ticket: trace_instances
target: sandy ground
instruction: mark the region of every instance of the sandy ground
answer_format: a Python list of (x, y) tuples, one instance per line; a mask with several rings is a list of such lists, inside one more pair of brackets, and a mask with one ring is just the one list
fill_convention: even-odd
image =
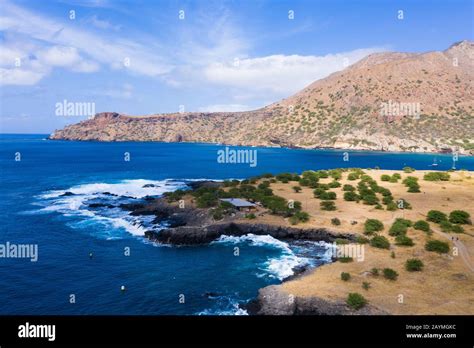
[[(404, 198), (412, 205), (413, 210), (395, 211), (377, 210), (373, 207), (360, 203), (344, 201), (342, 188), (329, 189), (337, 193), (336, 211), (322, 211), (319, 204), (320, 200), (313, 197), (312, 189), (303, 187), (302, 192), (296, 193), (291, 189), (298, 183), (292, 182), (286, 184), (280, 183), (270, 184), (275, 194), (302, 202), (304, 210), (311, 215), (310, 221), (297, 227), (326, 227), (336, 231), (362, 234), (364, 221), (368, 218), (380, 219), (386, 226), (381, 233), (391, 241), (391, 250), (383, 250), (364, 245), (364, 260), (360, 262), (343, 263), (337, 262), (320, 267), (310, 274), (295, 280), (284, 283), (282, 287), (285, 291), (295, 296), (308, 297), (314, 296), (335, 300), (345, 300), (350, 292), (359, 292), (373, 305), (394, 314), (474, 314), (474, 227), (464, 225), (466, 234), (446, 234), (441, 232), (438, 225), (431, 223), (434, 232), (431, 237), (412, 228), (408, 229), (408, 236), (414, 240), (416, 246), (410, 247), (395, 246), (393, 237), (388, 236), (388, 230), (395, 219), (401, 217), (415, 221), (420, 219), (424, 220), (428, 211), (434, 209), (448, 213), (458, 208), (469, 212), (474, 218), (474, 172), (463, 171), (451, 173), (450, 182), (429, 182), (423, 180), (423, 175), (428, 171), (418, 171), (408, 174), (399, 171), (377, 170), (365, 170), (367, 174), (378, 181), (379, 185), (390, 189), (395, 199)], [(442, 255), (424, 250), (424, 244), (430, 238), (448, 241), (452, 249), (449, 254)], [(382, 269), (386, 267), (392, 268), (399, 273), (398, 281), (385, 280), (382, 275), (374, 276), (368, 272), (373, 268)], [(418, 176), (421, 189), (421, 193), (408, 193), (406, 188), (401, 182), (407, 176)], [(264, 213), (252, 222), (289, 225), (288, 221), (283, 218)], [(407, 272), (404, 267), (405, 261), (410, 258), (417, 258), (422, 260), (425, 266), (422, 272)], [(397, 183), (382, 182), (379, 177), (383, 174), (392, 174), (399, 172), (403, 178)], [(356, 186), (359, 180), (349, 181), (345, 172), (341, 183)], [(345, 282), (340, 279), (341, 272), (351, 273), (351, 280)], [(330, 220), (335, 217), (341, 220), (341, 226), (333, 226)], [(362, 288), (362, 282), (370, 282), (370, 289), (366, 290)], [(451, 236), (458, 237), (459, 241), (452, 241)], [(320, 182), (329, 182), (333, 179), (324, 179)], [(453, 252), (453, 246), (457, 249), (458, 253)], [(395, 258), (390, 257), (393, 250)], [(355, 225), (350, 223), (356, 221)]]

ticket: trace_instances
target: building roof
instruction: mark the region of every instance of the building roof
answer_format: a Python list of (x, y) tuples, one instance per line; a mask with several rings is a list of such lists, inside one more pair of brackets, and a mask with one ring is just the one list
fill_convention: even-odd
[(227, 202), (231, 204), (236, 207), (254, 207), (255, 205), (255, 204), (243, 199), (235, 198), (226, 198), (224, 199), (219, 199), (222, 201)]

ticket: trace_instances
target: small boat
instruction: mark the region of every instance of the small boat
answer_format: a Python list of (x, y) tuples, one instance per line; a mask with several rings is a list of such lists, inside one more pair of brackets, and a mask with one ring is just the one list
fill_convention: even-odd
[(434, 158), (434, 160), (432, 164), (429, 166), (438, 166), (437, 159), (438, 158)]

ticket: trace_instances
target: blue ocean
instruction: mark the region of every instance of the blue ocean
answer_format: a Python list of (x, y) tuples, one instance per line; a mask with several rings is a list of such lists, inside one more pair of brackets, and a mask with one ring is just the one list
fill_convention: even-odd
[[(132, 216), (119, 205), (141, 201), (148, 196), (159, 196), (165, 192), (187, 187), (193, 180), (243, 178), (269, 172), (274, 173), (345, 167), (400, 169), (406, 166), (422, 169), (448, 170), (453, 166), (452, 155), (437, 155), (348, 151), (326, 150), (311, 150), (268, 148), (241, 148), (257, 150), (257, 165), (217, 163), (217, 152), (224, 146), (207, 144), (122, 142), (115, 143), (54, 141), (46, 140), (47, 135), (5, 135), (0, 135), (0, 243), (33, 244), (38, 245), (38, 259), (0, 258), (0, 314), (50, 314), (179, 315), (248, 314), (241, 306), (257, 296), (258, 289), (270, 284), (277, 284), (293, 273), (293, 268), (300, 265), (317, 266), (329, 261), (325, 244), (313, 242), (289, 244), (267, 236), (224, 237), (206, 246), (174, 247), (149, 242), (142, 236), (146, 230), (163, 228), (167, 225), (145, 216)], [(460, 156), (455, 168), (474, 170), (474, 158)], [(234, 255), (234, 246), (241, 248), (239, 256)]]

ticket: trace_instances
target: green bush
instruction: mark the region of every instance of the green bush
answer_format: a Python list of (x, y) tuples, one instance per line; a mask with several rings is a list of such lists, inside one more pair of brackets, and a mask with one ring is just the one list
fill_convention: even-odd
[(408, 259), (405, 264), (405, 267), (407, 271), (412, 272), (417, 271), (421, 271), (424, 266), (423, 262), (420, 260), (415, 258), (413, 259)]
[(196, 198), (196, 201), (197, 207), (202, 208), (206, 208), (210, 207), (218, 205), (217, 204), (218, 200), (217, 196), (213, 193), (209, 192), (206, 192)]
[(396, 177), (392, 176), (389, 181), (391, 183), (397, 183), (399, 179)]
[(341, 184), (337, 181), (333, 181), (328, 184), (329, 188), (337, 188), (341, 186)]
[(385, 174), (381, 176), (381, 181), (386, 181), (386, 182), (390, 181), (390, 177), (391, 179), (390, 175)]
[(350, 191), (348, 191), (344, 193), (344, 200), (349, 201), (357, 201), (359, 200), (359, 196), (354, 192)]
[(291, 224), (294, 225), (298, 224), (300, 222), (305, 222), (309, 221), (310, 216), (309, 215), (307, 212), (300, 211), (296, 211), (293, 216), (289, 217), (291, 218), (289, 219)]
[(376, 205), (379, 201), (379, 199), (374, 195), (376, 194), (366, 194), (361, 196), (362, 199), (364, 204), (369, 205)]
[(351, 277), (349, 273), (345, 272), (342, 272), (341, 275), (341, 280), (346, 281), (350, 280)]
[(276, 179), (284, 183), (288, 183), (290, 181), (297, 181), (300, 179), (294, 180), (295, 178), (295, 174), (289, 173), (281, 173), (277, 175), (276, 174)]
[(350, 172), (352, 173), (349, 173), (347, 178), (348, 180), (353, 181), (359, 179), (360, 175), (359, 175), (356, 173)]
[(409, 186), (413, 184), (417, 184), (418, 183), (418, 179), (417, 177), (409, 176), (405, 178), (402, 182), (405, 186)]
[(387, 238), (383, 236), (374, 236), (370, 241), (370, 245), (374, 247), (384, 249), (388, 249), (390, 248), (390, 244)]
[(370, 271), (373, 276), (378, 276), (379, 274), (379, 270), (376, 268), (372, 268), (371, 271)]
[(403, 170), (405, 173), (412, 173), (416, 170), (415, 169), (407, 166), (408, 167), (404, 167)]
[(349, 184), (345, 184), (342, 189), (344, 191), (355, 191), (355, 187)]
[(441, 223), (443, 221), (447, 221), (447, 215), (444, 213), (440, 211), (436, 210), (430, 210), (427, 215), (427, 220), (433, 222), (437, 223)]
[(440, 227), (442, 231), (448, 233), (452, 231), (452, 228), (453, 226), (449, 221), (445, 220), (447, 221), (443, 221), (440, 223)]
[(407, 192), (412, 193), (417, 193), (421, 192), (420, 189), (420, 187), (418, 183), (413, 183), (415, 184), (410, 184), (408, 187), (408, 188)]
[(362, 244), (366, 244), (370, 242), (371, 241), (367, 238), (362, 236), (357, 236), (356, 239), (356, 243)]
[(319, 198), (320, 198), (321, 195), (327, 191), (322, 188), (319, 187), (313, 190), (314, 197)]
[(443, 242), (439, 240), (430, 240), (425, 244), (425, 248), (427, 251), (431, 251), (439, 253), (448, 253), (449, 251), (449, 244), (445, 242)]
[(337, 238), (333, 241), (337, 244), (335, 245), (345, 245), (350, 243), (349, 240), (341, 238)]
[(250, 219), (255, 219), (256, 217), (257, 216), (253, 213), (247, 213), (249, 214), (245, 214), (245, 218)]
[(402, 219), (396, 219), (394, 223), (392, 225), (388, 232), (390, 236), (395, 236), (404, 235), (407, 231), (408, 227), (411, 225), (411, 221), (410, 223), (407, 223), (408, 220)]
[(331, 221), (332, 224), (336, 226), (342, 225), (341, 224), (341, 223), (340, 219), (336, 218), (332, 218)]
[(454, 223), (451, 227), (451, 232), (456, 233), (464, 233), (464, 230), (462, 226), (455, 224)]
[(387, 210), (390, 211), (394, 211), (398, 209), (398, 207), (396, 203), (395, 202), (391, 202), (387, 204)]
[(362, 284), (362, 288), (365, 290), (369, 290), (370, 288), (371, 287), (369, 282), (363, 282)]
[(414, 229), (419, 230), (426, 232), (428, 232), (430, 231), (430, 227), (429, 223), (423, 220), (418, 220), (414, 225)]
[(376, 232), (382, 231), (384, 227), (383, 223), (379, 220), (375, 219), (367, 219), (364, 225), (364, 233), (370, 235)]
[(353, 261), (353, 258), (351, 257), (339, 257), (336, 259), (342, 263), (348, 263)]
[(293, 186), (292, 189), (293, 189), (295, 193), (297, 193), (301, 192), (302, 188), (299, 186)]
[(424, 180), (427, 181), (449, 181), (450, 177), (449, 173), (443, 172), (429, 172), (431, 173), (426, 173), (424, 176)]
[(336, 209), (335, 203), (332, 201), (321, 201), (320, 204), (321, 209), (327, 211), (335, 211)]
[(330, 176), (335, 180), (340, 180), (342, 177), (342, 170), (340, 169), (334, 169), (329, 171), (329, 176)]
[(348, 297), (346, 302), (352, 309), (357, 310), (363, 307), (367, 304), (367, 301), (361, 294), (357, 293), (349, 293)]
[(470, 215), (470, 214), (465, 211), (461, 210), (453, 210), (449, 215), (449, 220), (451, 223), (460, 224), (471, 224)]
[(322, 200), (336, 200), (337, 197), (335, 192), (327, 191), (325, 191), (319, 195), (319, 198)]
[(390, 268), (384, 268), (383, 270), (383, 274), (386, 279), (392, 280), (396, 280), (398, 277), (398, 273), (394, 270)]
[(413, 246), (414, 244), (413, 240), (407, 236), (403, 234), (401, 235), (396, 236), (395, 240), (395, 244), (401, 246)]

